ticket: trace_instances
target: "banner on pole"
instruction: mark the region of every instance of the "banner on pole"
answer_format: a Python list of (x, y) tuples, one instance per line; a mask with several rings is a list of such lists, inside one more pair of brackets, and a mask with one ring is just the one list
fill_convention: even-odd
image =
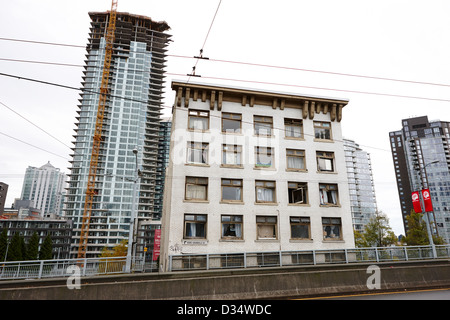
[(425, 212), (429, 212), (433, 211), (433, 209), (430, 192), (429, 189), (422, 189), (422, 195), (424, 203), (424, 210)]
[(161, 229), (156, 229), (155, 232), (154, 244), (154, 248), (153, 253), (152, 260), (155, 261), (157, 260), (160, 254), (161, 233)]
[(420, 202), (420, 198), (419, 193), (418, 191), (414, 191), (413, 193), (412, 191), (412, 200), (414, 211), (417, 213), (421, 213), (422, 211)]

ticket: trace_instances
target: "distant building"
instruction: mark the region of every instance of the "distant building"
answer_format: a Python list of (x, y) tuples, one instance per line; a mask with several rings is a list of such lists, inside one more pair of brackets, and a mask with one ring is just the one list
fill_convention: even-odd
[(429, 121), (427, 116), (402, 119), (402, 130), (389, 132), (389, 135), (401, 209), (406, 235), (409, 229), (406, 218), (413, 209), (411, 198), (412, 192), (426, 189), (430, 189), (433, 211), (429, 214), (433, 233), (443, 237), (446, 242), (450, 244), (450, 122), (437, 120)]
[[(342, 143), (341, 121), (343, 109), (348, 100), (269, 91), (174, 81), (171, 88), (177, 93), (173, 110), (170, 161), (166, 176), (162, 222), (162, 243), (160, 264), (163, 270), (168, 270), (171, 255), (202, 254), (214, 254), (225, 258), (219, 263), (228, 264), (225, 255), (233, 253), (341, 249), (354, 247), (354, 240), (344, 150)], [(264, 265), (277, 262), (277, 255), (266, 259), (258, 255), (257, 264)], [(187, 265), (205, 262), (186, 259), (182, 262)], [(292, 262), (302, 258), (292, 254)], [(243, 260), (238, 259), (235, 263), (242, 266)]]
[(0, 183), (0, 215), (2, 215), (5, 207), (5, 203), (7, 198), (8, 186), (8, 184), (1, 182)]
[(34, 204), (30, 206), (40, 210), (43, 217), (50, 216), (62, 216), (63, 210), (63, 200), (65, 193), (66, 182), (67, 178), (65, 174), (59, 171), (61, 169), (56, 168), (48, 162), (48, 163), (38, 168), (30, 166), (26, 169), (21, 196), (21, 200), (30, 200)]
[(358, 144), (353, 141), (348, 139), (344, 139), (344, 146), (349, 188), (353, 226), (354, 230), (363, 231), (368, 222), (376, 215), (377, 207), (370, 154), (360, 148)]
[(10, 241), (15, 233), (18, 233), (24, 237), (25, 243), (28, 243), (30, 237), (36, 232), (39, 237), (39, 243), (41, 246), (47, 234), (51, 236), (52, 242), (52, 259), (65, 259), (69, 258), (70, 246), (70, 240), (72, 236), (72, 223), (70, 220), (56, 219), (23, 219), (15, 217), (12, 217), (8, 219), (0, 219), (0, 234), (4, 228), (8, 230), (7, 234)]

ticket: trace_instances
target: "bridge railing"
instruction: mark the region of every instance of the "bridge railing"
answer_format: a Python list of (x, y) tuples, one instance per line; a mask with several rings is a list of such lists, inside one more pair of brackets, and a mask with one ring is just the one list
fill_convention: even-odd
[[(29, 279), (36, 279), (60, 277), (69, 277), (76, 273), (80, 276), (92, 276), (108, 274), (125, 273), (126, 257), (109, 257), (107, 258), (66, 259), (44, 260), (22, 261), (6, 262), (0, 263), (0, 280)], [(140, 272), (152, 270), (157, 271), (156, 266), (150, 265), (139, 258), (134, 258), (132, 262), (132, 272)]]
[[(373, 262), (426, 260), (433, 259), (433, 250), (432, 246), (397, 246), (393, 247), (380, 247), (325, 250), (284, 251), (262, 252), (252, 252), (217, 254), (191, 254), (173, 255), (169, 256), (169, 271), (209, 270), (218, 269), (290, 266), (310, 265), (344, 263), (362, 263)], [(436, 259), (443, 258), (450, 258), (450, 245), (435, 245)]]

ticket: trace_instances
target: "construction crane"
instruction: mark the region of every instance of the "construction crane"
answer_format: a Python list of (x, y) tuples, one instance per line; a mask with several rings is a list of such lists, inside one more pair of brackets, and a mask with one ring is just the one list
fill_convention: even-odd
[(112, 58), (116, 24), (117, 8), (118, 0), (113, 0), (105, 39), (106, 40), (105, 53), (100, 91), (100, 95), (99, 100), (92, 148), (87, 187), (82, 222), (78, 252), (78, 258), (81, 259), (86, 257), (87, 246), (88, 242), (90, 221), (91, 217), (94, 196), (98, 193), (95, 186), (98, 167), (98, 162), (100, 151), (100, 147), (102, 139), (102, 127), (103, 121), (107, 98), (109, 92), (108, 85), (110, 74), (110, 69)]

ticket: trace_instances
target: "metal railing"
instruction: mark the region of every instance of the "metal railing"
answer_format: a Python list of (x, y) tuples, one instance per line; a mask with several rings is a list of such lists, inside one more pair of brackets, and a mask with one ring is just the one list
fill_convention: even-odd
[[(116, 274), (125, 273), (126, 257), (111, 257), (107, 258), (96, 258), (74, 259), (41, 260), (31, 261), (24, 261), (4, 262), (0, 264), (0, 280), (29, 279), (36, 279), (62, 277), (71, 277), (76, 271), (79, 276), (93, 276), (109, 274)], [(134, 258), (132, 262), (131, 272), (146, 272), (157, 271), (157, 267), (155, 263), (145, 262), (139, 258)]]
[[(387, 262), (423, 260), (434, 259), (433, 254), (432, 246), (397, 246), (395, 247), (381, 247), (365, 248), (322, 250), (286, 251), (262, 252), (240, 253), (214, 254), (193, 254), (173, 255), (169, 256), (169, 271), (210, 270), (240, 268), (275, 267), (343, 263), (347, 264), (350, 263)], [(450, 258), (450, 245), (436, 245), (436, 258)]]
[[(238, 253), (216, 254), (186, 254), (169, 256), (169, 271), (211, 270), (243, 268), (274, 267), (311, 265), (349, 263), (367, 263), (424, 260), (433, 259), (433, 251), (431, 246), (401, 246), (395, 247), (358, 248), (348, 249), (322, 250), (284, 251)], [(63, 277), (71, 277), (75, 271), (82, 277), (125, 273), (126, 257), (67, 259), (5, 262), (0, 264), (0, 280), (29, 279), (37, 279)], [(158, 266), (156, 262), (145, 261), (141, 258), (134, 258), (132, 263), (131, 272), (158, 272)], [(450, 245), (435, 245), (437, 259), (450, 258)]]

